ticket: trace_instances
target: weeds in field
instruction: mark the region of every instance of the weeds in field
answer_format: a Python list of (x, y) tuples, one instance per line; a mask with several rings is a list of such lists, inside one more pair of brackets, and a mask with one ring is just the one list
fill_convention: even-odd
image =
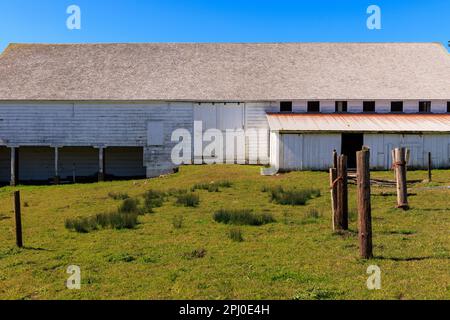
[(231, 228), (228, 232), (228, 236), (232, 241), (237, 242), (243, 242), (244, 240), (241, 229), (239, 228)]
[(298, 293), (292, 298), (295, 300), (329, 300), (336, 299), (340, 294), (341, 296), (342, 292), (336, 290), (330, 289), (325, 289), (314, 287), (312, 287)]
[(108, 262), (116, 263), (119, 262), (132, 262), (136, 260), (137, 259), (133, 256), (127, 253), (121, 253), (113, 255), (112, 254), (109, 258), (108, 256)]
[(70, 230), (73, 230), (79, 233), (88, 233), (90, 232), (98, 229), (98, 225), (96, 217), (83, 217), (85, 218), (66, 219), (65, 223), (65, 227)]
[(181, 229), (183, 226), (184, 219), (182, 215), (177, 215), (173, 217), (172, 224), (175, 229)]
[(270, 213), (255, 213), (251, 210), (245, 209), (233, 210), (222, 209), (214, 213), (213, 217), (216, 222), (227, 224), (240, 225), (247, 225), (258, 226), (274, 222), (276, 221)]
[(206, 190), (209, 192), (219, 192), (221, 187), (222, 188), (230, 188), (232, 187), (232, 183), (230, 181), (226, 180), (222, 180), (222, 181), (207, 183), (198, 183), (194, 185), (191, 189), (191, 191), (202, 190)]
[(115, 200), (124, 200), (130, 198), (128, 194), (127, 193), (119, 192), (110, 192), (107, 196)]
[(182, 193), (175, 197), (177, 198), (176, 202), (178, 205), (182, 205), (186, 207), (196, 207), (199, 205), (200, 201), (199, 195), (194, 193)]
[(99, 214), (95, 216), (91, 217), (87, 217), (72, 219), (67, 219), (65, 222), (65, 226), (67, 229), (75, 231), (79, 233), (88, 233), (92, 231), (99, 230), (100, 228), (107, 229), (105, 228), (118, 229), (131, 229), (135, 227), (138, 223), (138, 214), (136, 213), (112, 212), (114, 213), (109, 213)]
[(318, 210), (315, 208), (309, 208), (304, 214), (302, 221), (301, 219), (301, 224), (309, 224), (318, 222), (318, 220), (322, 215), (319, 210)]
[(153, 213), (153, 209), (161, 207), (165, 201), (166, 195), (165, 193), (157, 190), (148, 190), (144, 195), (144, 210), (148, 213)]
[(207, 252), (206, 249), (202, 248), (198, 249), (196, 249), (191, 252), (187, 253), (186, 253), (182, 256), (186, 259), (200, 259), (205, 257)]
[(186, 194), (187, 192), (187, 190), (185, 189), (177, 189), (173, 188), (171, 189), (166, 193), (170, 196), (176, 197), (177, 196), (182, 194)]
[(96, 219), (98, 223), (102, 228), (123, 229), (131, 229), (135, 227), (138, 223), (138, 213), (124, 213), (118, 212), (116, 213), (110, 213), (97, 215)]
[(320, 190), (316, 189), (291, 189), (289, 190), (285, 189), (281, 186), (277, 186), (275, 187), (263, 187), (261, 190), (270, 194), (270, 201), (282, 205), (306, 205), (307, 201), (313, 198), (319, 197), (321, 195)]
[(123, 201), (119, 207), (118, 210), (119, 213), (139, 213), (139, 200), (137, 199), (130, 198), (123, 200)]

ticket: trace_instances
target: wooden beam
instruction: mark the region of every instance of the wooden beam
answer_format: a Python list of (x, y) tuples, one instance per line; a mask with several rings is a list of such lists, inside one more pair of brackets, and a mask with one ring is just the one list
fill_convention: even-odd
[(334, 232), (338, 230), (339, 229), (339, 225), (337, 215), (337, 180), (336, 182), (337, 176), (337, 169), (335, 168), (330, 168), (330, 187), (331, 199), (332, 219), (332, 227)]
[(369, 259), (373, 257), (372, 238), (371, 204), (370, 170), (370, 150), (364, 149), (361, 151), (357, 152), (357, 194), (358, 216), (358, 230), (360, 249), (360, 254), (363, 259)]
[(14, 208), (15, 214), (16, 234), (16, 245), (20, 248), (24, 247), (23, 246), (22, 231), (21, 212), (20, 191), (15, 191), (14, 194)]
[(338, 229), (343, 230), (348, 230), (348, 186), (347, 163), (347, 156), (341, 154), (338, 158), (337, 179), (337, 211)]
[(431, 152), (428, 152), (428, 182), (432, 182), (432, 157)]
[(397, 200), (397, 207), (405, 210), (409, 209), (408, 201), (407, 196), (407, 189), (406, 166), (406, 152), (405, 148), (395, 148), (394, 151), (394, 157), (395, 161), (394, 163), (396, 175)]

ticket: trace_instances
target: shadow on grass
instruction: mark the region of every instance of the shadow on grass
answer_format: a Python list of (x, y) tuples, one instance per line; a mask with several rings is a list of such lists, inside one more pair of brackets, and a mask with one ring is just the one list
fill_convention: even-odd
[(450, 208), (417, 208), (417, 210), (422, 211), (450, 211)]
[(388, 260), (397, 262), (401, 262), (420, 261), (436, 259), (438, 260), (442, 259), (446, 259), (450, 260), (450, 256), (432, 256), (412, 257), (390, 257), (378, 256), (374, 256), (373, 260), (374, 259), (383, 260)]
[(46, 252), (55, 251), (53, 250), (37, 247), (29, 247), (25, 246), (21, 249), (31, 251), (48, 251)]

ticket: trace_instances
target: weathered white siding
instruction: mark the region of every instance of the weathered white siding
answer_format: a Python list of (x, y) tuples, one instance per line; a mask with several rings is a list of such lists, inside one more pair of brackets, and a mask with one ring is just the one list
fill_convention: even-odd
[[(192, 103), (188, 102), (108, 103), (0, 103), (0, 146), (19, 146), (20, 170), (20, 179), (48, 179), (54, 176), (54, 147), (60, 147), (59, 174), (64, 178), (73, 175), (74, 169), (76, 176), (94, 176), (98, 170), (98, 147), (106, 147), (106, 155), (108, 160), (109, 147), (139, 148), (127, 155), (121, 151), (109, 156), (117, 175), (141, 175), (145, 168), (148, 177), (172, 171), (174, 166), (171, 160), (171, 151), (176, 142), (171, 142), (172, 132), (177, 129), (187, 129), (192, 135), (194, 120), (203, 121), (203, 131), (215, 127), (225, 133), (226, 129), (244, 129), (246, 134), (244, 154), (236, 160), (259, 164), (278, 163), (282, 169), (326, 169), (329, 165), (331, 150), (341, 148), (340, 134), (290, 134), (283, 134), (280, 138), (275, 134), (269, 134), (266, 112), (279, 112), (279, 101), (268, 102), (226, 103)], [(372, 167), (383, 169), (391, 167), (390, 150), (396, 146), (405, 146), (411, 149), (411, 166), (423, 168), (427, 151), (432, 152), (434, 166), (450, 168), (450, 135), (423, 135), (365, 134), (365, 143), (372, 148)], [(0, 180), (9, 180), (10, 170), (10, 150), (3, 147), (0, 151)], [(363, 112), (363, 100), (348, 100), (348, 112)], [(419, 100), (405, 100), (403, 111), (409, 113), (418, 112)], [(321, 100), (321, 112), (335, 112), (335, 100)], [(376, 100), (376, 112), (390, 112), (390, 100)], [(447, 101), (432, 101), (432, 113), (446, 112)], [(307, 100), (295, 100), (293, 104), (293, 112), (307, 112)], [(41, 147), (37, 149), (24, 149), (28, 146)], [(153, 138), (159, 143), (152, 143)]]
[(277, 132), (272, 131), (271, 133), (270, 131), (270, 165), (271, 167), (279, 169), (280, 167), (280, 156), (281, 152), (280, 151), (282, 147), (281, 148), (281, 143), (280, 134)]
[(281, 156), (280, 163), (280, 169), (285, 170), (325, 170), (330, 167), (332, 159), (331, 155), (334, 149), (340, 152), (341, 146), (341, 134), (281, 134), (281, 146), (279, 151)]
[[(107, 146), (144, 147), (144, 164), (147, 168), (150, 176), (156, 175), (160, 172), (169, 170), (174, 167), (170, 159), (171, 150), (174, 145), (171, 141), (171, 133), (178, 128), (192, 129), (193, 115), (191, 103), (147, 103), (143, 104), (109, 103), (81, 103), (69, 104), (47, 103), (14, 103), (12, 104), (0, 104), (0, 145), (13, 146)], [(147, 124), (152, 121), (157, 121), (163, 124), (164, 145), (160, 146), (147, 146)]]
[(364, 134), (364, 144), (371, 149), (371, 167), (378, 169), (388, 169), (392, 167), (392, 161), (391, 150), (397, 147), (405, 147), (410, 149), (410, 160), (408, 164), (410, 168), (426, 168), (428, 159), (427, 153), (431, 151), (432, 157), (433, 167), (438, 168), (450, 168), (450, 134), (426, 134), (422, 135), (412, 134)]
[(247, 149), (247, 158), (252, 159), (257, 159), (257, 164), (269, 164), (269, 151), (270, 147), (269, 136), (269, 128), (266, 114), (269, 112), (279, 112), (279, 103), (268, 103), (246, 103), (245, 108), (245, 126), (248, 138)]

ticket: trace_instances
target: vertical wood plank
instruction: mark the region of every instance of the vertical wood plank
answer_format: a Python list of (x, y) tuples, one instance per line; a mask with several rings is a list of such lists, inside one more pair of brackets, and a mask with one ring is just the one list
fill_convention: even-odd
[(397, 207), (405, 210), (409, 208), (407, 197), (407, 190), (406, 167), (406, 152), (405, 148), (396, 148), (394, 151), (395, 158), (396, 176), (397, 198)]
[(335, 182), (337, 178), (337, 169), (335, 168), (330, 168), (330, 187), (331, 199), (332, 219), (332, 227), (335, 232), (338, 228), (339, 230), (337, 215), (337, 187)]
[(373, 257), (372, 246), (372, 232), (371, 209), (371, 198), (370, 175), (370, 152), (368, 149), (357, 152), (357, 194), (358, 216), (358, 233), (360, 248), (360, 254), (362, 258), (369, 259)]
[(348, 186), (347, 179), (348, 179), (347, 174), (347, 156), (341, 154), (338, 158), (337, 181), (337, 213), (338, 225), (339, 229), (344, 230), (348, 230), (348, 189), (347, 191)]
[(23, 246), (22, 231), (21, 212), (20, 191), (15, 191), (14, 194), (14, 208), (15, 214), (16, 234), (16, 245), (20, 248), (24, 247)]

